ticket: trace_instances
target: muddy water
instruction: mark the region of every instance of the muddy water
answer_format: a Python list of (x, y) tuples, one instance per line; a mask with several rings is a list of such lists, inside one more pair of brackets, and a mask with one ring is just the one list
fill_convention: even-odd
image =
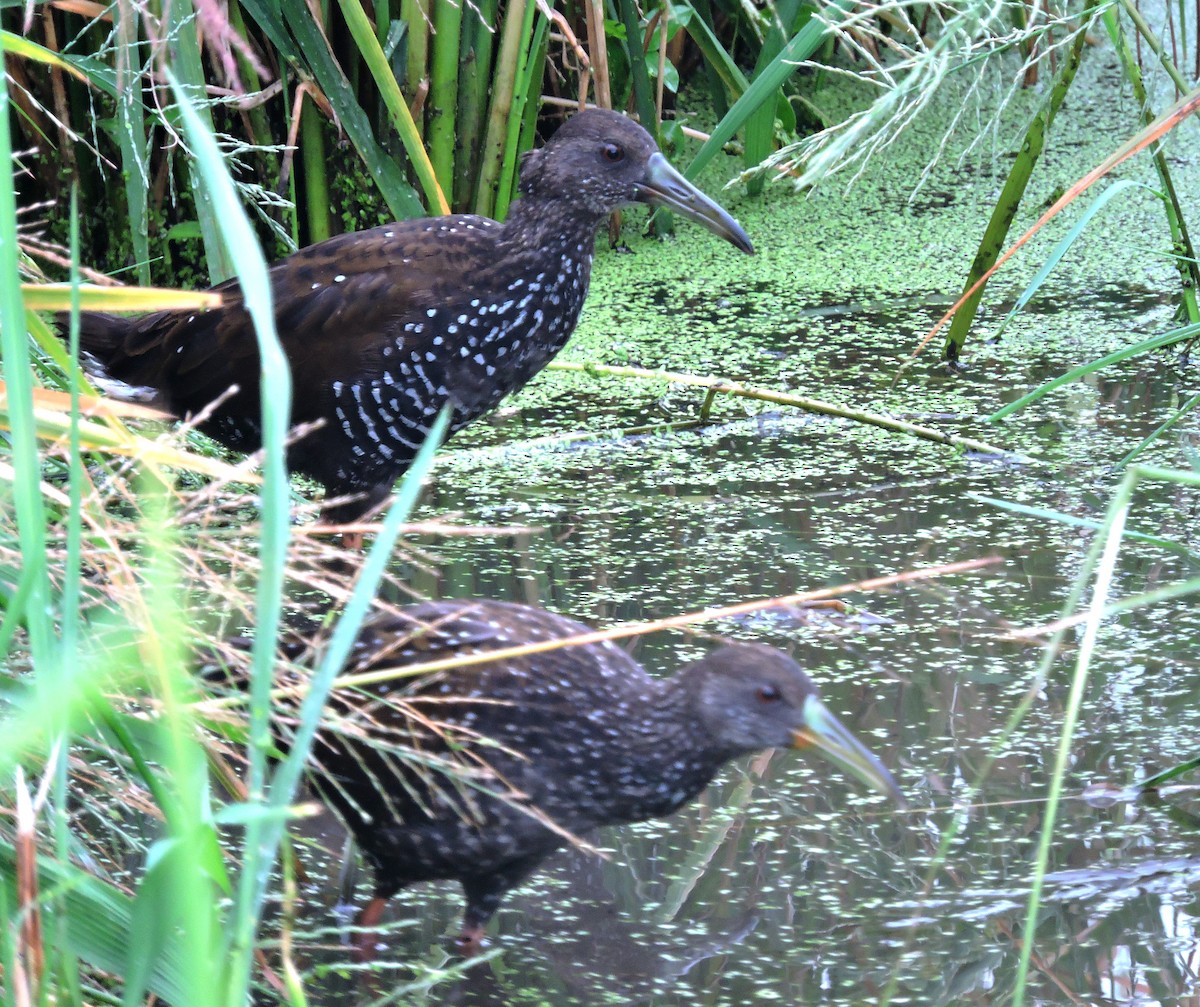
[[(564, 358), (711, 373), (886, 413), (988, 441), (1028, 459), (970, 454), (848, 422), (726, 399), (701, 430), (622, 437), (622, 427), (695, 417), (701, 395), (669, 386), (548, 373), (493, 421), (458, 438), (439, 464), (424, 512), (460, 514), (464, 524), (528, 526), (521, 536), (424, 542), (439, 558), (437, 572), (407, 571), (415, 587), (431, 595), (496, 597), (543, 604), (601, 627), (992, 555), (988, 570), (849, 598), (849, 613), (773, 611), (702, 627), (710, 633), (786, 646), (811, 668), (832, 708), (892, 767), (913, 807), (902, 813), (797, 753), (777, 753), (730, 768), (696, 805), (669, 820), (609, 831), (597, 837), (609, 859), (566, 852), (507, 900), (491, 930), (492, 957), (456, 977), (433, 977), (462, 904), (453, 886), (423, 886), (396, 899), (390, 956), (372, 997), (404, 988), (410, 1002), (478, 1004), (1001, 1004), (1012, 989), (1021, 941), (1035, 942), (1029, 1002), (1181, 1004), (1200, 1001), (1200, 805), (1193, 777), (1155, 802), (1133, 799), (1122, 788), (1196, 753), (1200, 736), (1200, 618), (1194, 598), (1137, 609), (1105, 624), (1090, 668), (1036, 933), (1024, 932), (1030, 873), (1076, 656), (1074, 631), (1044, 684), (1035, 684), (1041, 645), (1012, 634), (1057, 618), (1093, 537), (1088, 527), (1002, 510), (994, 499), (1052, 510), (1078, 521), (1100, 521), (1119, 476), (1113, 464), (1197, 388), (1196, 369), (1168, 354), (1138, 359), (1063, 389), (1005, 423), (983, 424), (990, 411), (1072, 366), (1170, 326), (1171, 264), (1145, 249), (1169, 244), (1158, 202), (1143, 192), (1113, 206), (999, 342), (987, 338), (1068, 219), (999, 278), (965, 353), (966, 372), (948, 375), (931, 348), (905, 366), (921, 335), (954, 298), (1007, 162), (949, 153), (914, 201), (911, 181), (940, 134), (916, 128), (848, 192), (834, 185), (809, 199), (775, 188), (759, 204), (728, 197), (761, 251), (749, 260), (690, 228), (666, 245), (630, 234), (628, 252), (601, 254), (584, 323)], [(1134, 129), (1131, 103), (1108, 100), (1064, 112), (1029, 206), (1084, 172)], [(1129, 527), (1199, 552), (1196, 492), (1158, 482), (1139, 489)], [(1113, 588), (1123, 598), (1196, 575), (1196, 562), (1152, 543), (1126, 542)], [(709, 645), (702, 638), (661, 634), (632, 645), (651, 671), (665, 674)], [(1194, 460), (1198, 425), (1191, 419), (1149, 451), (1144, 461), (1177, 468)], [(1109, 94), (1111, 56), (1090, 52), (1084, 86)], [(1193, 206), (1199, 183), (1181, 153), (1177, 183)], [(1033, 689), (1031, 711), (1009, 731), (1011, 713)], [(582, 441), (525, 443), (567, 431), (588, 433)], [(715, 165), (707, 187), (735, 166)], [(954, 827), (944, 860), (934, 853)], [(1150, 180), (1140, 162), (1126, 176)]]

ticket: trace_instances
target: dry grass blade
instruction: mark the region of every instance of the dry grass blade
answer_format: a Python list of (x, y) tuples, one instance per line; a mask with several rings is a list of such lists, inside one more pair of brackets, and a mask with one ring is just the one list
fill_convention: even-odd
[[(173, 418), (170, 414), (146, 405), (98, 396), (80, 395), (77, 400), (80, 415), (86, 417), (132, 419), (169, 421)], [(53, 389), (35, 387), (32, 391), (34, 406), (50, 412), (69, 413), (72, 407), (71, 394)], [(0, 411), (6, 410), (8, 406), (6, 383), (0, 381)]]
[[(152, 440), (138, 435), (120, 425), (113, 426), (80, 418), (77, 427), (82, 449), (124, 456), (155, 466), (162, 465), (207, 475), (222, 480), (254, 483), (261, 480), (242, 466), (234, 466), (213, 457), (201, 455), (163, 440)], [(48, 457), (67, 452), (72, 429), (69, 394), (36, 388), (33, 393), (33, 418), (38, 439), (50, 442), (44, 453)], [(136, 418), (161, 420), (171, 418), (166, 414), (145, 406), (122, 403), (91, 396), (82, 396), (80, 412), (84, 416), (94, 416), (104, 419)], [(9, 403), (6, 386), (0, 381), (0, 429), (8, 429)]]
[(857, 593), (864, 593), (913, 582), (974, 571), (1002, 562), (1001, 557), (992, 556), (920, 569), (828, 588), (698, 611), (657, 621), (623, 624), (606, 630), (439, 660), (342, 676), (334, 684), (334, 689), (349, 689), (494, 661), (506, 660), (567, 648), (625, 639), (671, 629), (681, 629), (700, 623), (733, 617), (764, 609), (795, 605)]
[[(96, 449), (83, 472), (80, 514), (84, 529), (81, 562), (88, 575), (82, 586), (81, 613), (86, 621), (106, 610), (149, 632), (154, 616), (144, 610), (142, 545), (146, 539), (144, 512), (149, 500), (166, 495), (177, 536), (178, 562), (193, 615), (188, 630), (203, 644), (210, 634), (225, 635), (256, 623), (253, 594), (261, 572), (258, 535), (259, 499), (251, 487), (259, 481), (253, 456), (235, 464), (195, 453), (183, 428), (168, 429), (156, 440), (119, 433), (94, 421), (80, 423), (84, 450)], [(317, 523), (319, 503), (296, 496), (292, 508), (293, 520), (302, 532), (291, 540), (286, 572), (298, 610), (307, 604), (340, 605), (347, 601), (353, 582), (344, 572), (362, 560), (333, 540), (330, 526)], [(52, 474), (65, 469), (69, 461), (69, 412), (49, 414), (41, 454), (48, 474), (40, 489), (50, 508), (66, 512), (70, 496)], [(47, 562), (53, 571), (64, 570), (67, 558), (67, 522), (55, 520), (47, 524)], [(0, 514), (0, 567), (18, 571), (25, 565), (10, 520)], [(488, 532), (455, 527), (452, 519), (423, 521), (413, 532), (431, 538)], [(407, 543), (396, 559), (415, 569), (432, 570), (438, 562), (425, 548)], [(102, 414), (149, 415), (145, 408), (83, 397), (84, 408)], [(387, 576), (388, 591), (399, 597), (410, 596), (410, 589), (394, 575)], [(57, 406), (63, 393), (37, 391), (36, 399)], [(16, 478), (10, 463), (0, 461), (0, 484)], [(159, 464), (171, 466), (171, 472), (159, 470)], [(504, 536), (517, 529), (497, 529)]]
[(29, 1007), (40, 1002), (40, 990), (45, 964), (45, 953), (42, 934), (37, 865), (38, 852), (37, 843), (35, 801), (29, 791), (23, 771), (18, 765), (15, 772), (16, 863), (17, 899), (20, 922), (15, 959), (13, 963), (12, 990), (15, 1001), (20, 1007)]
[(99, 3), (94, 0), (52, 0), (47, 6), (68, 12), (77, 14), (90, 20), (98, 20), (112, 23), (111, 5)]

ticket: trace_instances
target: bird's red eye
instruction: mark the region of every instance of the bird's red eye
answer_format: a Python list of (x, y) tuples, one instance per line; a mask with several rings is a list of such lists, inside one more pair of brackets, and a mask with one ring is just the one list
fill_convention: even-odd
[(606, 160), (613, 162), (618, 162), (624, 159), (625, 155), (624, 149), (620, 146), (612, 143), (608, 143), (603, 148), (603, 154)]
[(759, 701), (765, 704), (773, 703), (778, 701), (782, 698), (779, 689), (772, 685), (765, 685), (759, 687), (757, 691), (757, 697)]

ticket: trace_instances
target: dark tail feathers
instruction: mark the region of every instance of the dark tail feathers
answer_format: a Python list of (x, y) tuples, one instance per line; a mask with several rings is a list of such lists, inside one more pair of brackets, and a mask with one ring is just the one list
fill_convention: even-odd
[[(82, 312), (80, 316), (80, 350), (94, 357), (101, 364), (120, 346), (129, 327), (128, 318), (100, 312)], [(69, 333), (70, 314), (58, 311), (55, 316), (55, 323), (61, 338), (66, 341)]]

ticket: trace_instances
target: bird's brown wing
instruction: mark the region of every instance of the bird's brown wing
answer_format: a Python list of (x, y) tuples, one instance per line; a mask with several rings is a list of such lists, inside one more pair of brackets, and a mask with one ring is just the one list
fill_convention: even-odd
[[(486, 246), (494, 242), (495, 225), (481, 218), (456, 217), (396, 222), (366, 231), (339, 236), (309, 247), (274, 265), (270, 270), (279, 339), (292, 369), (296, 423), (319, 415), (329, 386), (336, 380), (370, 381), (385, 369), (384, 344), (402, 338), (407, 353), (433, 338), (428, 328), (418, 335), (404, 330), (407, 322), (419, 322), (429, 309), (443, 306), (470, 261), (487, 261)], [(225, 297), (224, 307), (208, 312), (160, 312), (120, 324), (110, 316), (93, 316), (90, 327), (85, 319), (84, 345), (113, 377), (129, 384), (157, 388), (170, 408), (180, 414), (199, 411), (236, 383), (243, 390), (234, 412), (258, 411), (259, 355), (254, 328), (237, 279), (211, 288)], [(435, 227), (454, 227), (454, 233), (430, 235)]]

